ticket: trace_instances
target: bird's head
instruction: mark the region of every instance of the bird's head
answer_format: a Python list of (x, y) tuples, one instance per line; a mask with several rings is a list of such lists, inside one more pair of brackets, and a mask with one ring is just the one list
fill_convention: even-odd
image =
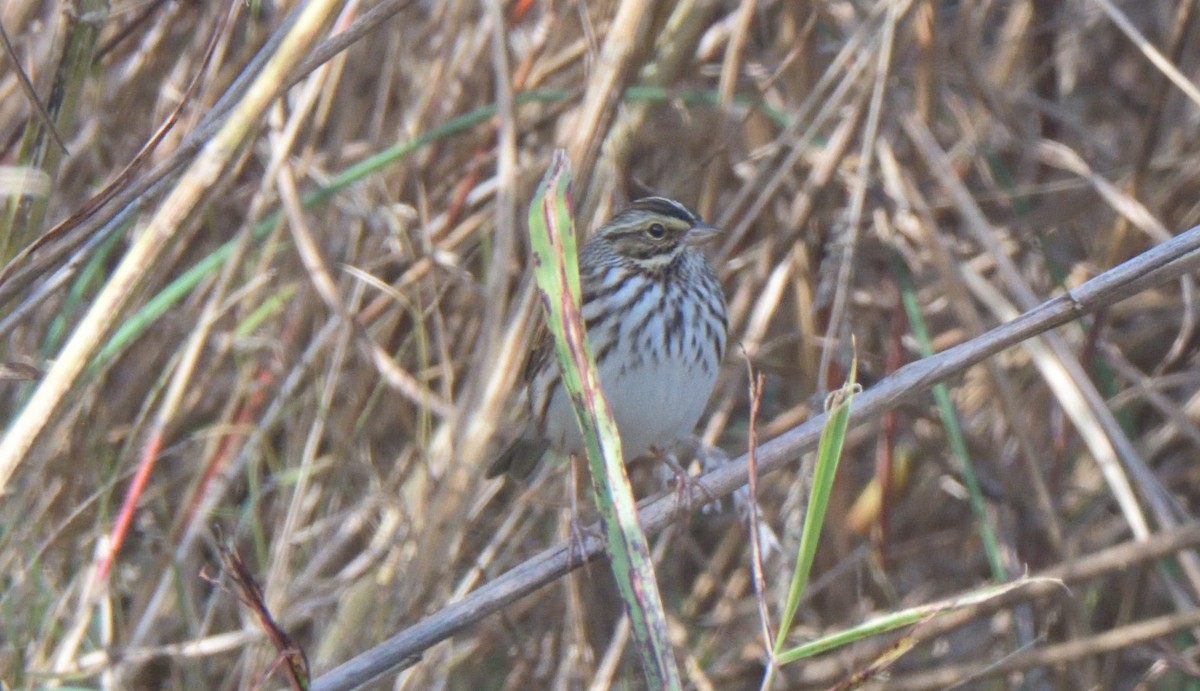
[(661, 197), (647, 197), (636, 201), (615, 216), (597, 231), (595, 239), (608, 245), (617, 255), (633, 260), (650, 270), (667, 265), (683, 252), (716, 237), (721, 231), (714, 226), (705, 223), (695, 214), (678, 202)]

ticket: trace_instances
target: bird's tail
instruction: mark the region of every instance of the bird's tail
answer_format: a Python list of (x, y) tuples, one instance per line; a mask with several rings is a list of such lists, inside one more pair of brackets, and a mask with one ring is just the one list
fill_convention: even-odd
[(506, 473), (515, 479), (524, 480), (530, 476), (549, 447), (548, 441), (527, 436), (522, 436), (507, 447), (487, 469), (485, 477), (491, 479)]

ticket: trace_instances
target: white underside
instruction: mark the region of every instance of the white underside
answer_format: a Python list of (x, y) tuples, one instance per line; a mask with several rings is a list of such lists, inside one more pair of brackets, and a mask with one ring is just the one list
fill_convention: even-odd
[[(687, 368), (678, 358), (660, 364), (648, 363), (645, 367), (627, 370), (623, 375), (612, 366), (600, 368), (601, 383), (620, 432), (623, 456), (628, 460), (646, 453), (655, 445), (663, 445), (693, 431), (706, 405), (715, 381), (715, 371), (710, 375)], [(547, 411), (545, 428), (552, 446), (561, 450), (576, 453), (582, 453), (582, 438), (573, 412), (561, 390), (555, 396)]]
[[(657, 362), (646, 354), (650, 351), (645, 342), (635, 343), (630, 328), (640, 323), (653, 312), (665, 312), (663, 291), (656, 285), (643, 300), (639, 301), (621, 318), (596, 329), (622, 328), (621, 338), (616, 350), (600, 366), (601, 384), (621, 434), (622, 452), (627, 460), (646, 453), (653, 446), (665, 445), (679, 437), (692, 433), (706, 406), (716, 380), (718, 355), (715, 344), (694, 342), (690, 337), (671, 340), (671, 354)], [(551, 446), (561, 451), (579, 453), (583, 451), (582, 440), (574, 413), (560, 385), (547, 409), (545, 431)], [(686, 323), (699, 321), (699, 306), (683, 300)], [(593, 347), (612, 338), (608, 333), (588, 333)], [(615, 297), (616, 302), (624, 303), (636, 286), (630, 286)], [(593, 315), (593, 305), (585, 305), (582, 316), (586, 319)], [(696, 345), (710, 351), (703, 357), (697, 357)], [(711, 362), (707, 372), (700, 362)], [(659, 341), (659, 350), (667, 345)]]

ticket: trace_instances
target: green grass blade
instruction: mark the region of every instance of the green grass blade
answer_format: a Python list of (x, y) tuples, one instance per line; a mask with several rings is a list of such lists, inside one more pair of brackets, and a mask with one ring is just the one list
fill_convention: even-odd
[[(932, 390), (936, 406), (954, 458), (968, 490), (970, 506), (978, 524), (980, 537), (993, 579), (998, 583), (1006, 581), (1008, 577), (1001, 560), (998, 540), (987, 516), (986, 505), (954, 406), (945, 384), (936, 384)], [(911, 278), (906, 269), (900, 262), (896, 262), (901, 289), (902, 302), (912, 332), (917, 342), (922, 358), (934, 355), (930, 338), (917, 301)]]
[(778, 664), (786, 664), (810, 657), (877, 635), (920, 623), (954, 611), (977, 605), (1027, 585), (1048, 583), (1063, 584), (1060, 580), (1048, 578), (1023, 578), (1003, 585), (982, 588), (955, 599), (922, 605), (878, 616), (851, 628), (800, 645), (781, 653), (776, 659)]
[(655, 577), (649, 546), (637, 520), (636, 504), (625, 470), (615, 421), (601, 389), (598, 374), (580, 314), (580, 290), (575, 237), (568, 196), (570, 169), (564, 151), (557, 151), (531, 205), (529, 219), (537, 283), (548, 326), (553, 334), (564, 383), (583, 433), (612, 570), (628, 612), (649, 689), (682, 689), (682, 683), (668, 637), (665, 612)]
[(850, 417), (851, 404), (858, 387), (855, 361), (852, 365), (847, 381), (842, 388), (830, 396), (828, 419), (822, 432), (818, 448), (818, 456), (796, 563), (774, 648), (776, 653), (782, 650), (809, 578), (843, 446)]

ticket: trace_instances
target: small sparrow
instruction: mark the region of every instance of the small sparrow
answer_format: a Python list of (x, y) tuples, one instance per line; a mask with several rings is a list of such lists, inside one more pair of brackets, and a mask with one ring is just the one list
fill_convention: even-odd
[[(582, 294), (581, 313), (598, 369), (600, 382), (615, 418), (625, 459), (632, 459), (693, 432), (713, 390), (725, 349), (727, 333), (726, 303), (718, 278), (698, 246), (721, 232), (675, 201), (660, 197), (638, 199), (595, 232), (580, 252), (579, 263)], [(550, 334), (544, 323), (524, 372), (530, 418), (522, 434), (487, 468), (488, 479), (506, 473), (518, 478), (528, 477), (548, 449), (577, 456), (584, 452), (581, 433), (565, 389)]]

